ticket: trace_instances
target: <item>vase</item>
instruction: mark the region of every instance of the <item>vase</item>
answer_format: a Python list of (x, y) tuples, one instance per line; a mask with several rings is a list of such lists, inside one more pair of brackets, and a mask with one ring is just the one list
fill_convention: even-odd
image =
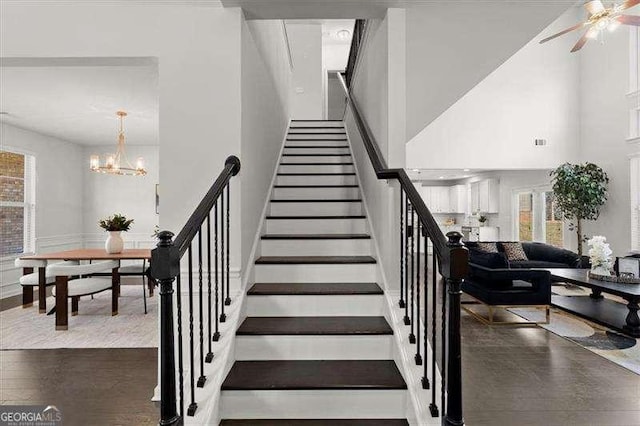
[(591, 273), (595, 275), (605, 276), (609, 276), (612, 274), (611, 273), (609, 269), (603, 266), (592, 266), (591, 271)]
[(105, 243), (105, 249), (107, 253), (112, 254), (121, 253), (124, 247), (124, 242), (121, 236), (121, 231), (109, 231), (109, 234)]

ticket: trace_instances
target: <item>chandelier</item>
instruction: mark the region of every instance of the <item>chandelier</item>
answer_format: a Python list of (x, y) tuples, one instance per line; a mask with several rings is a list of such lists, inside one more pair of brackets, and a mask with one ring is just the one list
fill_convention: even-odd
[(133, 167), (126, 157), (125, 148), (125, 139), (123, 123), (125, 118), (128, 114), (124, 111), (117, 111), (116, 114), (119, 118), (120, 122), (116, 153), (106, 155), (104, 165), (101, 164), (99, 155), (91, 155), (90, 160), (90, 170), (95, 172), (118, 175), (145, 176), (147, 172), (144, 166), (144, 160), (141, 156), (137, 158), (135, 167)]

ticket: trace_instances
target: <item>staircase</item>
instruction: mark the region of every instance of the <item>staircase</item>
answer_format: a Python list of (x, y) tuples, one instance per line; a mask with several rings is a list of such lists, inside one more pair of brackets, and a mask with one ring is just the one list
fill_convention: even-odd
[(255, 261), (255, 281), (246, 294), (246, 317), (236, 332), (235, 361), (222, 385), (220, 411), (223, 425), (406, 425), (407, 386), (394, 361), (393, 330), (384, 316), (385, 306), (383, 291), (377, 283), (377, 267), (354, 166), (343, 123), (339, 121), (294, 121), (290, 127), (273, 191), (260, 248), (261, 256)]

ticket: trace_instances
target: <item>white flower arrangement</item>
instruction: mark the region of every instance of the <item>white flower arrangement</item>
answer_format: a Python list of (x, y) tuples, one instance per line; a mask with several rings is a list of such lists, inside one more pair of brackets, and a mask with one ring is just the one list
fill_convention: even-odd
[(610, 275), (613, 264), (612, 251), (608, 243), (606, 243), (606, 237), (602, 236), (594, 236), (587, 242), (589, 247), (588, 253), (590, 258), (592, 271), (600, 275)]

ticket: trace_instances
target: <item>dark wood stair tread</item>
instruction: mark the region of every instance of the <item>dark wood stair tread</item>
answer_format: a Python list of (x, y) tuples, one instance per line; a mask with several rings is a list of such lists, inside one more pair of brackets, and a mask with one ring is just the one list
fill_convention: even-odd
[(358, 188), (358, 185), (275, 185), (274, 188)]
[(341, 153), (337, 154), (333, 153), (327, 154), (314, 154), (316, 153), (306, 154), (302, 153), (298, 154), (292, 154), (286, 153), (281, 155), (284, 157), (318, 157), (337, 156), (335, 157), (351, 156), (351, 154), (349, 153)]
[(407, 426), (410, 424), (404, 419), (258, 419), (238, 419), (236, 420), (222, 420), (219, 426)]
[(346, 138), (342, 139), (326, 138), (316, 138), (318, 139), (305, 138), (299, 139), (301, 138), (287, 138), (286, 141), (315, 141), (320, 142), (335, 141), (339, 141), (346, 142), (347, 140)]
[(332, 165), (330, 166), (343, 165), (352, 165), (355, 163), (351, 162), (342, 162), (338, 163), (322, 162), (311, 163), (301, 162), (298, 163), (294, 162), (293, 163), (289, 162), (281, 162), (280, 165), (283, 166), (319, 166), (317, 165), (323, 166), (327, 166)]
[(385, 390), (392, 389), (407, 389), (406, 384), (394, 361), (390, 360), (275, 360), (271, 361), (236, 361), (222, 384), (222, 390), (324, 390), (375, 389)]
[(356, 176), (355, 172), (348, 172), (344, 173), (277, 173), (278, 176), (335, 176), (339, 175), (344, 176)]
[(247, 294), (251, 296), (282, 295), (378, 295), (384, 293), (377, 283), (255, 283), (249, 290)]
[(261, 239), (266, 240), (320, 240), (329, 239), (333, 240), (352, 239), (371, 239), (371, 236), (367, 234), (266, 234), (261, 236)]
[(310, 216), (267, 216), (266, 219), (287, 220), (305, 220), (326, 219), (364, 219), (367, 217), (363, 215), (345, 215), (333, 216), (315, 215)]
[(257, 259), (255, 263), (258, 264), (375, 264), (376, 262), (375, 258), (368, 256), (262, 256)]
[(324, 149), (347, 149), (350, 147), (347, 145), (342, 146), (322, 145), (303, 145), (295, 146), (285, 145), (284, 149), (313, 149), (317, 148)]
[(331, 202), (335, 203), (336, 202), (342, 202), (349, 203), (358, 202), (362, 202), (362, 199), (271, 199), (270, 202), (277, 203), (312, 203)]
[(392, 335), (393, 331), (384, 317), (380, 316), (351, 316), (304, 316), (300, 317), (247, 317), (235, 333), (239, 335), (325, 335)]

